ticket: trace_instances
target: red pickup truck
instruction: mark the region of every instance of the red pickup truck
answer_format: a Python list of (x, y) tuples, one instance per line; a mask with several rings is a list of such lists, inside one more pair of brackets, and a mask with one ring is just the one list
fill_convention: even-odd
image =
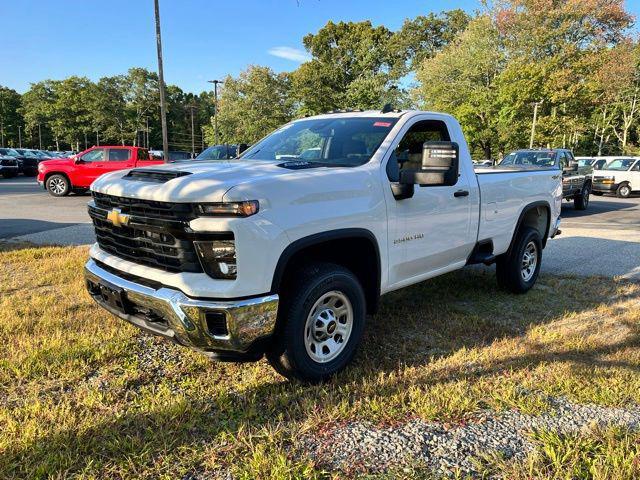
[(52, 195), (58, 197), (67, 195), (72, 191), (80, 192), (88, 189), (92, 182), (105, 173), (147, 165), (162, 164), (163, 161), (151, 157), (146, 149), (138, 147), (118, 146), (100, 146), (91, 148), (69, 158), (48, 160), (39, 163), (37, 181), (42, 186)]

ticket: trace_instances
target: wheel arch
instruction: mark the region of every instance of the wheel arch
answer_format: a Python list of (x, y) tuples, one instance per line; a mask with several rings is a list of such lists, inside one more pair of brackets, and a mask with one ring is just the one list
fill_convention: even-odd
[(352, 271), (359, 280), (365, 292), (367, 313), (376, 313), (380, 295), (381, 273), (381, 261), (378, 242), (374, 234), (369, 230), (362, 228), (347, 228), (318, 233), (304, 237), (293, 242), (282, 252), (276, 266), (272, 281), (271, 292), (278, 292), (287, 282), (296, 265), (312, 261), (322, 261), (339, 264)]
[(522, 210), (517, 221), (507, 253), (511, 253), (518, 233), (523, 226), (529, 226), (537, 229), (541, 236), (542, 247), (545, 249), (550, 229), (551, 219), (551, 209), (548, 201), (537, 201), (526, 205)]
[(61, 175), (65, 177), (69, 183), (69, 187), (73, 189), (73, 185), (71, 181), (70, 177), (66, 172), (62, 171), (52, 171), (50, 172), (46, 172), (44, 176), (44, 180), (45, 186), (46, 188), (46, 183), (49, 178), (54, 175)]

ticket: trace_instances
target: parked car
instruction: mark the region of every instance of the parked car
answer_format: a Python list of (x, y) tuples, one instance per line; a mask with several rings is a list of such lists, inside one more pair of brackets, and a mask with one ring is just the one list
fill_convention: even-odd
[[(192, 160), (191, 152), (185, 151), (169, 151), (169, 162), (177, 161)], [(164, 155), (162, 150), (149, 150), (149, 155), (157, 160), (163, 160)]]
[(16, 162), (17, 168), (16, 175), (22, 172), (23, 169), (22, 164), (22, 157), (18, 151), (12, 148), (0, 148), (0, 155), (13, 158)]
[[(5, 178), (11, 178), (17, 176), (19, 171), (18, 160), (14, 156), (6, 155), (0, 152), (0, 175)], [(1, 150), (10, 150), (8, 149), (0, 149)]]
[(90, 148), (71, 158), (48, 160), (39, 164), (37, 182), (52, 195), (58, 197), (67, 195), (72, 191), (80, 192), (84, 191), (100, 176), (106, 173), (141, 166), (154, 165), (164, 163), (149, 157), (147, 150), (139, 147), (115, 146), (102, 146)]
[(500, 167), (515, 165), (533, 166), (543, 168), (558, 169), (562, 170), (563, 199), (568, 200), (574, 200), (574, 207), (578, 210), (584, 210), (588, 207), (590, 194), (592, 190), (592, 179), (591, 175), (581, 173), (571, 151), (567, 149), (524, 149), (511, 152), (499, 163)]
[(18, 153), (18, 157), (16, 157), (19, 161), (19, 167), (20, 172), (27, 176), (36, 176), (37, 174), (38, 165), (42, 159), (37, 155), (30, 149), (13, 149)]
[[(210, 358), (237, 361), (257, 360), (264, 355), (284, 377), (320, 382), (344, 368), (352, 359), (361, 340), (366, 316), (376, 311), (380, 295), (474, 263), (497, 264), (498, 283), (507, 290), (523, 294), (536, 283), (546, 242), (558, 232), (562, 192), (559, 170), (523, 167), (475, 171), (460, 124), (450, 115), (420, 111), (385, 112), (371, 111), (328, 114), (297, 120), (267, 136), (232, 162), (180, 163), (149, 169), (141, 168), (104, 175), (91, 185), (93, 199), (88, 208), (98, 237), (85, 268), (88, 293), (108, 311), (141, 328), (206, 353)], [(303, 161), (300, 157), (307, 148), (320, 148), (320, 158)], [(282, 154), (298, 157), (296, 161), (277, 159)]]
[(597, 172), (593, 177), (593, 189), (595, 194), (614, 193), (621, 198), (627, 198), (635, 191), (640, 191), (640, 159), (636, 158), (616, 158), (609, 162), (605, 168)]
[(203, 161), (218, 160), (235, 158), (239, 155), (238, 151), (240, 146), (235, 144), (230, 145), (228, 144), (224, 144), (220, 145), (214, 145), (209, 147), (199, 154), (194, 160)]
[(578, 163), (578, 171), (582, 173), (589, 174), (596, 170), (600, 170), (604, 168), (608, 162), (610, 157), (574, 157)]

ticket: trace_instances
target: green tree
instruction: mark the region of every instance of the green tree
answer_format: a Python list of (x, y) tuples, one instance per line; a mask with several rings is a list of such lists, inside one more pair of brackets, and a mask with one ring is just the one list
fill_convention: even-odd
[(20, 114), (21, 104), (21, 96), (15, 90), (0, 86), (0, 146), (18, 146), (19, 140), (19, 135), (18, 126), (24, 131), (24, 120)]
[(309, 34), (302, 40), (313, 59), (301, 65), (291, 76), (293, 98), (298, 102), (300, 114), (315, 114), (341, 108), (379, 108), (388, 101), (399, 102), (402, 92), (394, 87), (400, 75), (394, 68), (397, 64), (397, 53), (391, 46), (392, 31), (383, 26), (373, 27), (370, 21), (334, 23), (330, 21), (315, 34)]
[(492, 158), (497, 141), (497, 117), (499, 109), (496, 92), (496, 80), (502, 71), (505, 59), (498, 32), (488, 16), (482, 16), (471, 21), (466, 30), (452, 43), (434, 57), (423, 62), (417, 74), (420, 84), (416, 93), (420, 102), (425, 108), (447, 112), (457, 117), (461, 123), (472, 148), (481, 149), (485, 158)]
[(21, 112), (25, 121), (25, 131), (29, 144), (37, 148), (41, 143), (43, 147), (51, 145), (52, 137), (51, 130), (48, 123), (52, 120), (55, 100), (55, 83), (52, 79), (31, 84), (30, 88), (22, 97), (22, 105)]
[[(218, 133), (219, 141), (226, 143), (253, 143), (283, 124), (291, 120), (294, 114), (293, 103), (290, 98), (290, 86), (289, 75), (285, 73), (277, 74), (267, 67), (257, 66), (251, 66), (236, 78), (229, 76), (225, 79), (218, 103)], [(209, 145), (214, 142), (213, 122), (206, 129), (206, 138)]]

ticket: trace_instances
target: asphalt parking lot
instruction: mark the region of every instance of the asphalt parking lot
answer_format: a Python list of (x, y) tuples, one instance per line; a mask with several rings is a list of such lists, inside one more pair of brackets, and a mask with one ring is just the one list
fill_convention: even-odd
[[(544, 253), (543, 271), (557, 274), (621, 276), (640, 280), (640, 197), (620, 199), (611, 196), (593, 197), (587, 211), (576, 211), (571, 202), (563, 205), (562, 235), (550, 241)], [(34, 178), (19, 177), (11, 179), (0, 179), (0, 240), (28, 241), (39, 244), (88, 244), (94, 241), (92, 227), (85, 207), (91, 196), (73, 194), (67, 197), (57, 198), (52, 197), (39, 187)]]

